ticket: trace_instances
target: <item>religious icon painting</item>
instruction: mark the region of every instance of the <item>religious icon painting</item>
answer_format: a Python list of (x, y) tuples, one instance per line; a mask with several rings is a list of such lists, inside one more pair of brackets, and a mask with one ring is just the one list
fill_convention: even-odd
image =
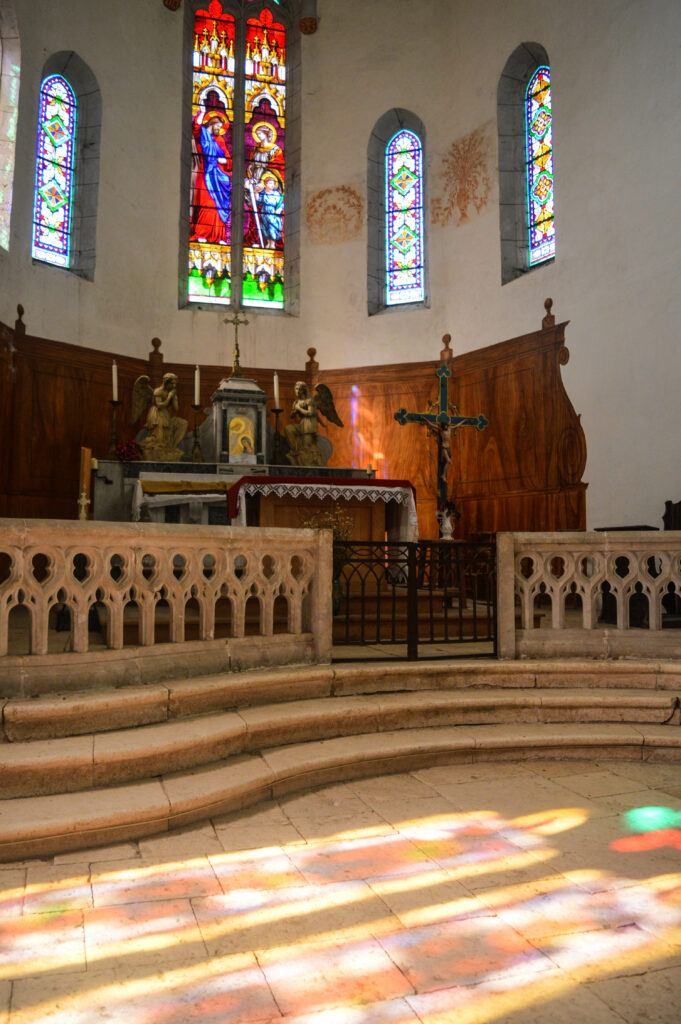
[(386, 232), (385, 245), (386, 267), (386, 305), (424, 301), (423, 205), (422, 150), (420, 139), (413, 133), (402, 129), (391, 139), (386, 149), (385, 162), (385, 188)]
[(529, 267), (555, 257), (554, 189), (550, 71), (549, 66), (540, 66), (529, 81), (526, 93), (526, 105), (527, 194), (529, 243)]
[(51, 75), (43, 80), (40, 91), (31, 254), (33, 258), (67, 268), (70, 262), (70, 253), (74, 183), (74, 162), (77, 110), (75, 96), (68, 82), (61, 75)]

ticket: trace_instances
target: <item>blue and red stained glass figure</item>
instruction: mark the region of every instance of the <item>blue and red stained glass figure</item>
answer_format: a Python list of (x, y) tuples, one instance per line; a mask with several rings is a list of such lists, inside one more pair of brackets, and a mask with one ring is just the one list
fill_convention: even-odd
[(419, 139), (414, 133), (402, 130), (393, 137), (386, 148), (385, 167), (386, 237), (386, 305), (392, 305), (424, 301), (422, 146)]
[(528, 83), (525, 106), (526, 118), (527, 189), (529, 244), (529, 267), (555, 257), (554, 182), (552, 140), (552, 123), (550, 77), (549, 66), (540, 66)]
[[(237, 54), (235, 17), (223, 11), (220, 0), (211, 0), (206, 9), (196, 10), (193, 58), (192, 121), (193, 138), (189, 251), (188, 301), (227, 304), (233, 301), (233, 273), (241, 268), (242, 304), (283, 308), (284, 242), (284, 152), (286, 75), (285, 30), (266, 9), (246, 22), (244, 50)], [(244, 112), (244, 140), (234, 138), (235, 106)], [(244, 183), (234, 180), (233, 169), (236, 150), (244, 160)], [(241, 206), (244, 227), (239, 238), (233, 235), (233, 212)], [(243, 68), (243, 93), (236, 70)]]
[(74, 180), (74, 162), (77, 116), (76, 98), (70, 85), (61, 75), (51, 75), (43, 80), (40, 90), (31, 255), (35, 259), (68, 268), (70, 261)]

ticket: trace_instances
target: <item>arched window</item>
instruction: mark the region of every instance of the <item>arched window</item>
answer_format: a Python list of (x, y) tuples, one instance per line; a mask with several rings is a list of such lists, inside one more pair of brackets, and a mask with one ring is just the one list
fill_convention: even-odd
[(285, 308), (285, 298), (289, 240), (285, 228), (285, 214), (290, 208), (287, 178), (287, 28), (290, 23), (286, 5), (274, 0), (269, 5), (255, 2), (231, 4), (226, 0), (210, 0), (209, 4), (193, 5), (192, 24), (191, 171), (188, 186), (188, 262), (186, 300), (202, 305), (227, 304), (235, 307)]
[(67, 269), (89, 279), (94, 278), (96, 226), (101, 120), (101, 98), (96, 80), (87, 65), (74, 52), (62, 52), (52, 56), (45, 64), (39, 95), (31, 250), (33, 259)]
[(59, 75), (51, 75), (43, 79), (40, 87), (31, 254), (33, 258), (64, 267), (70, 267), (74, 179), (75, 144), (77, 123), (77, 104), (75, 95), (66, 79)]
[(395, 109), (386, 113), (376, 124), (369, 140), (368, 153), (368, 310), (370, 315), (390, 307), (409, 305), (425, 305), (427, 297), (426, 252), (424, 228), (424, 125), (415, 115), (405, 110)]
[(550, 69), (547, 53), (538, 43), (524, 43), (515, 50), (508, 60), (499, 81), (497, 93), (499, 164), (501, 275), (503, 285), (555, 257), (554, 185)]
[(526, 116), (526, 142), (527, 176), (526, 181), (528, 208), (529, 250), (529, 265), (533, 266), (555, 256), (555, 236), (553, 184), (552, 116), (551, 109), (550, 69), (545, 65), (538, 68), (528, 83), (525, 102)]
[(386, 238), (385, 243), (386, 257), (386, 305), (392, 305), (422, 301), (424, 296), (422, 167), (422, 148), (419, 138), (413, 132), (402, 130), (391, 139), (386, 149), (385, 163), (386, 215)]
[(13, 0), (0, 0), (0, 249), (9, 250), (10, 222), (15, 161), (15, 147), (20, 75), (20, 45)]

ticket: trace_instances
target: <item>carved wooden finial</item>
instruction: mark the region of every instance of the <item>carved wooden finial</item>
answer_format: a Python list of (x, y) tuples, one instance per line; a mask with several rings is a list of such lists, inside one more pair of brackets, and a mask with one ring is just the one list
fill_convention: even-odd
[(546, 312), (546, 314), (542, 320), (542, 328), (546, 329), (555, 325), (555, 317), (552, 313), (553, 299), (549, 297), (545, 300), (544, 305)]
[(299, 25), (301, 33), (305, 35), (310, 35), (315, 33), (317, 29), (317, 0), (302, 0), (300, 7), (300, 12)]
[(25, 324), (23, 322), (22, 318), (24, 314), (24, 308), (21, 304), (17, 304), (17, 309), (18, 317), (15, 321), (15, 335), (19, 335), (23, 336), (26, 332)]
[(152, 350), (149, 354), (148, 359), (150, 370), (150, 376), (152, 380), (161, 379), (163, 374), (163, 367), (164, 357), (160, 350), (162, 342), (157, 336), (151, 339)]
[(319, 377), (319, 364), (315, 359), (317, 348), (311, 347), (307, 349), (308, 360), (306, 364), (305, 370), (308, 386), (312, 391), (316, 387)]
[(181, 0), (163, 0), (164, 6), (172, 11), (177, 11), (181, 4)]
[(452, 359), (454, 354), (453, 353), (450, 346), (451, 338), (451, 334), (447, 333), (443, 335), (442, 340), (444, 347), (441, 351), (440, 356), (441, 363), (449, 363)]

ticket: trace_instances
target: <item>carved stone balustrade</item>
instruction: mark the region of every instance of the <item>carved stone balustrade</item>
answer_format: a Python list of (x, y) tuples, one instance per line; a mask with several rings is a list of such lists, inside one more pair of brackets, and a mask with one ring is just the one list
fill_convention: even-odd
[[(60, 658), (77, 660), (92, 652), (92, 639), (96, 634), (100, 655), (114, 656), (125, 648), (163, 646), (166, 656), (181, 647), (191, 651), (193, 641), (241, 650), (239, 665), (265, 665), (330, 661), (331, 644), (331, 584), (332, 544), (330, 531), (8, 519), (0, 520), (0, 664), (7, 679), (9, 662), (20, 661), (24, 670), (52, 657), (56, 616), (61, 616)], [(17, 633), (18, 622), (26, 638), (25, 657), (17, 658), (7, 639)], [(216, 632), (216, 607), (219, 611), (221, 629)]]
[[(681, 531), (614, 531), (610, 532), (504, 533), (497, 536), (498, 566), (498, 651), (500, 657), (585, 656), (610, 657), (681, 657)], [(519, 610), (520, 628), (515, 626)]]

